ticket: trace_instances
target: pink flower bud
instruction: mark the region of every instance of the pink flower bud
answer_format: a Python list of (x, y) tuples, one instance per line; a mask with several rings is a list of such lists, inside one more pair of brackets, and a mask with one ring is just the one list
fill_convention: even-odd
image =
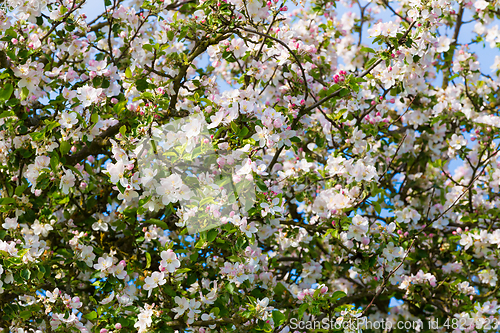
[(108, 333), (108, 330), (104, 328), (100, 330), (100, 333)]
[(116, 323), (115, 325), (115, 329), (121, 329), (122, 327), (123, 326), (119, 323)]
[(40, 189), (36, 189), (35, 192), (35, 196), (37, 197), (41, 195), (42, 194), (42, 190)]
[(90, 163), (94, 163), (95, 161), (95, 157), (91, 155), (90, 156), (89, 155), (87, 159)]
[(77, 149), (76, 146), (72, 146), (71, 148), (71, 152), (74, 153), (76, 153)]

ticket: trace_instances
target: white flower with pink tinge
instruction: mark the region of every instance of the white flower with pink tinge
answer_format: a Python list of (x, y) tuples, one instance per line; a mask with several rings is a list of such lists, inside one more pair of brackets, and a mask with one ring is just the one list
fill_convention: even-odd
[(92, 104), (97, 102), (103, 90), (102, 88), (94, 88), (87, 85), (84, 86), (77, 89), (78, 96), (77, 97), (80, 101), (81, 102), (83, 107), (87, 107), (91, 105)]
[(73, 126), (74, 125), (78, 123), (77, 113), (73, 112), (70, 113), (64, 112), (61, 115), (61, 121), (60, 119), (61, 127), (66, 128), (72, 128)]
[(107, 257), (105, 258), (101, 257), (99, 258), (98, 259), (98, 263), (93, 265), (94, 269), (96, 269), (102, 271), (104, 271), (112, 266), (113, 262), (111, 257)]
[(175, 272), (176, 269), (180, 267), (180, 262), (177, 257), (176, 253), (172, 250), (170, 249), (166, 251), (162, 251), (161, 256), (162, 260), (160, 263), (160, 268), (164, 268), (165, 269), (169, 272), (171, 273)]
[(15, 218), (7, 218), (5, 219), (5, 223), (2, 224), (2, 227), (5, 229), (16, 229), (18, 225), (17, 221), (17, 217), (13, 217)]
[(174, 300), (178, 306), (172, 309), (173, 312), (176, 312), (174, 319), (176, 319), (183, 315), (189, 307), (189, 300), (183, 297), (175, 296)]
[(144, 290), (148, 291), (148, 297), (150, 297), (153, 289), (166, 283), (166, 281), (164, 278), (164, 273), (162, 272), (153, 272), (151, 276), (150, 276), (145, 279), (145, 283), (143, 287)]

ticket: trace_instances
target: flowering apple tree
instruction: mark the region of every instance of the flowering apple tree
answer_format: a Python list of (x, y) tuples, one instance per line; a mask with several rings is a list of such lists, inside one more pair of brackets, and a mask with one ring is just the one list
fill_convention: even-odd
[[(500, 53), (487, 74), (474, 49), (484, 47), (485, 53), (499, 52), (499, 1), (393, 0), (316, 0), (294, 3), (283, 0), (105, 0), (105, 11), (93, 19), (86, 18), (83, 0), (3, 0), (0, 19), (0, 332), (307, 332), (293, 325), (299, 321), (331, 319), (340, 324), (382, 319), (387, 321), (420, 320), (426, 332), (428, 320), (439, 321), (441, 331), (494, 331), (499, 314), (500, 194), (500, 95)], [(346, 324), (336, 331), (355, 331)], [(155, 138), (146, 148), (143, 140)]]

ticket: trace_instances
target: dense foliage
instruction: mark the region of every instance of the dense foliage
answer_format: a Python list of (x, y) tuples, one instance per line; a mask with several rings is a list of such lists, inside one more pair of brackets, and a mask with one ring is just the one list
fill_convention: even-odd
[[(105, 1), (106, 11), (90, 21), (82, 10), (83, 0), (8, 0), (0, 13), (0, 326), (1, 332), (294, 332), (297, 321), (331, 319), (338, 323), (356, 323), (366, 319), (391, 321), (422, 320), (426, 332), (429, 320), (439, 321), (441, 331), (488, 331), (499, 317), (498, 259), (500, 254), (500, 189), (499, 130), (500, 53), (488, 74), (468, 45), (482, 46), (487, 53), (499, 51), (499, 1), (403, 0), (343, 1), (314, 0), (296, 4), (273, 0)], [(459, 43), (463, 29), (468, 29), (469, 41)], [(390, 299), (401, 300), (398, 306), (389, 307)], [(156, 140), (148, 147), (144, 140)]]

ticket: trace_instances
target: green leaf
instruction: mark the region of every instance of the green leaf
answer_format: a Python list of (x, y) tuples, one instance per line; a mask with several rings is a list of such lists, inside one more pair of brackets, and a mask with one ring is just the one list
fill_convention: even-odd
[(122, 183), (119, 182), (116, 184), (121, 194), (122, 192), (122, 195), (125, 191), (126, 190), (124, 186), (120, 184)]
[[(28, 128), (26, 126), (22, 125), (21, 126), (20, 125), (18, 129), (19, 133), (20, 134), (26, 134), (28, 130)], [(22, 150), (21, 153), (23, 152)]]
[(12, 204), (16, 202), (14, 198), (13, 198), (7, 197), (9, 198), (0, 198), (0, 205), (3, 205)]
[(200, 207), (204, 206), (209, 203), (214, 201), (214, 198), (212, 197), (207, 197), (203, 199), (202, 199), (199, 204)]
[(122, 101), (118, 103), (113, 107), (113, 111), (116, 113), (118, 113), (123, 110), (125, 106), (127, 102), (128, 101)]
[(206, 240), (203, 239), (199, 239), (195, 245), (195, 248), (199, 248), (200, 249), (205, 248), (205, 247), (207, 243), (206, 244)]
[(309, 305), (306, 303), (303, 304), (299, 307), (298, 316), (299, 319), (302, 319), (303, 316), (305, 311), (308, 309)]
[(343, 97), (349, 94), (349, 90), (345, 88), (344, 88), (339, 92), (339, 96), (342, 97)]
[(218, 234), (218, 233), (217, 229), (212, 229), (208, 231), (207, 237), (207, 241), (210, 243), (212, 243), (216, 238)]
[(238, 136), (242, 138), (246, 136), (249, 132), (249, 129), (246, 127), (242, 127), (238, 133)]
[(32, 314), (32, 311), (30, 310), (26, 310), (21, 312), (20, 311), (19, 315), (22, 319), (26, 320), (30, 318)]
[(378, 59), (375, 57), (371, 59), (365, 64), (365, 69), (366, 69), (373, 65)]
[(29, 186), (29, 184), (25, 184), (23, 185), (17, 186), (15, 192), (16, 195), (18, 196), (22, 196), (22, 194)]
[(0, 114), (0, 118), (11, 117), (11, 116), (15, 116), (15, 113), (11, 111), (5, 111)]
[(59, 166), (59, 157), (57, 153), (54, 153), (51, 157), (50, 162), (51, 168), (54, 173), (57, 169), (58, 164)]
[(25, 87), (24, 86), (21, 90), (20, 94), (20, 98), (21, 100), (25, 100), (29, 94), (29, 90)]
[(342, 291), (336, 291), (332, 294), (331, 299), (333, 300), (337, 300), (342, 298), (346, 296), (346, 293)]
[(299, 143), (301, 142), (301, 139), (297, 137), (294, 137), (290, 138), (291, 143), (292, 142)]
[(61, 125), (59, 124), (61, 123), (55, 122), (46, 122), (47, 126), (46, 127), (46, 131), (50, 131), (56, 127)]
[(264, 182), (263, 181), (259, 179), (256, 183), (259, 188), (261, 191), (266, 192), (268, 189)]
[(163, 229), (168, 229), (168, 227), (167, 223), (158, 219), (150, 219), (146, 221), (146, 223), (151, 224), (157, 225), (159, 227)]
[(374, 54), (377, 52), (375, 51), (371, 48), (366, 47), (362, 47), (361, 50), (364, 53), (374, 53)]
[(33, 140), (34, 141), (39, 141), (43, 140), (44, 136), (45, 136), (44, 132), (33, 132), (29, 134)]
[(124, 138), (126, 131), (126, 126), (124, 125), (120, 127), (119, 131), (122, 135)]
[(85, 318), (89, 320), (93, 320), (97, 318), (97, 313), (94, 311), (91, 312), (83, 316)]
[(235, 287), (234, 283), (230, 283), (226, 285), (226, 289), (230, 294), (234, 294)]
[(136, 81), (136, 87), (138, 91), (145, 91), (149, 86), (149, 84), (145, 78), (142, 78)]
[(91, 122), (96, 123), (97, 123), (99, 119), (99, 115), (97, 113), (93, 113), (91, 117)]
[(285, 320), (285, 315), (279, 311), (273, 311), (272, 314), (273, 319), (275, 327), (277, 327), (282, 324)]
[(62, 155), (65, 155), (69, 153), (71, 146), (69, 142), (65, 141), (61, 141), (60, 143), (60, 147), (59, 148)]
[(146, 252), (146, 261), (147, 259), (146, 267), (144, 268), (148, 269), (151, 265), (151, 254), (148, 252)]
[(126, 78), (131, 79), (132, 77), (132, 73), (130, 69), (131, 68), (127, 68), (125, 71), (125, 74)]
[(4, 87), (0, 89), (0, 101), (5, 101), (9, 99), (12, 94), (14, 90), (13, 85), (9, 83), (4, 86)]
[(21, 273), (21, 277), (26, 280), (29, 280), (31, 275), (31, 273), (28, 269), (24, 269)]

